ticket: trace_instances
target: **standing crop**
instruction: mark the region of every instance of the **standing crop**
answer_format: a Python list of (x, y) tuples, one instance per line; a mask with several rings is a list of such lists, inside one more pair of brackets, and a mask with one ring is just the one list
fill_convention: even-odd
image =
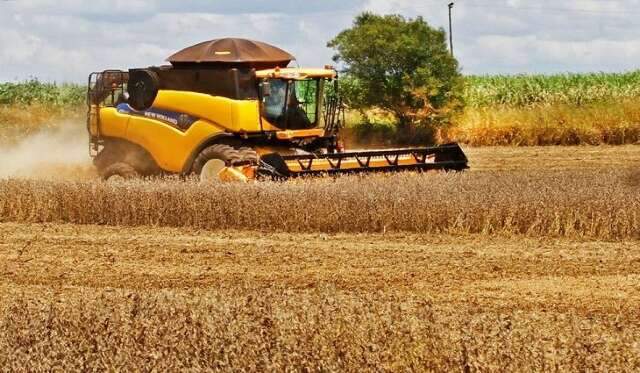
[(296, 232), (375, 232), (398, 231), (462, 234), (474, 233), (607, 238), (640, 238), (640, 190), (630, 182), (630, 173), (625, 170), (595, 170), (591, 171), (536, 171), (453, 174), (401, 174), (283, 182), (263, 182), (252, 184), (224, 184), (206, 186), (193, 182), (137, 181), (120, 184), (107, 184), (96, 182), (0, 181), (0, 221), (35, 222), (56, 222), (134, 226), (152, 225), (214, 229), (242, 229)]

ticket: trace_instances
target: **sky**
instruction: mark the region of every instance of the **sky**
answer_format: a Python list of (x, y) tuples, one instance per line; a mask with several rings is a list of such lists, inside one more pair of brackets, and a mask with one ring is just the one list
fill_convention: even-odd
[[(0, 81), (17, 81), (34, 78), (46, 81), (67, 82), (84, 82), (90, 72), (112, 68), (123, 69), (163, 64), (166, 57), (183, 48), (202, 41), (224, 37), (241, 37), (268, 42), (284, 49), (295, 55), (300, 66), (315, 67), (330, 64), (334, 51), (326, 47), (327, 43), (342, 30), (351, 26), (355, 15), (365, 11), (381, 14), (400, 14), (407, 17), (422, 16), (430, 25), (448, 30), (448, 0), (320, 0), (316, 1), (286, 0), (273, 1), (251, 0), (220, 1), (212, 0), (0, 0)], [(640, 0), (457, 0), (452, 10), (454, 50), (464, 74), (504, 74), (602, 71), (611, 72), (638, 69), (640, 61)]]

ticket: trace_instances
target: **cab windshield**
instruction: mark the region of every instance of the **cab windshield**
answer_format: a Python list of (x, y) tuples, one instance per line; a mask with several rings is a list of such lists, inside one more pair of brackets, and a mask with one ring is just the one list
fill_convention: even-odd
[(282, 129), (304, 129), (313, 128), (318, 125), (318, 103), (320, 84), (320, 79), (294, 80), (272, 79), (268, 79), (268, 95), (262, 96), (262, 109), (264, 118), (274, 125)]

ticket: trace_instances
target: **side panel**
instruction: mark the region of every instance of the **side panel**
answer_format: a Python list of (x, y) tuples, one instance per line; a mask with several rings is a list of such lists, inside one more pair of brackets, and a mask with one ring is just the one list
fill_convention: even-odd
[(166, 171), (173, 172), (182, 172), (185, 163), (194, 149), (206, 139), (217, 134), (225, 132), (224, 129), (205, 120), (199, 120), (194, 123), (184, 132), (162, 122), (152, 119), (140, 116), (131, 116), (129, 123), (126, 139), (139, 145), (146, 149), (151, 155), (159, 166)]
[[(100, 114), (99, 131), (100, 135), (110, 137), (125, 138), (126, 136), (127, 128), (130, 116), (126, 114), (119, 113), (116, 108), (110, 107), (103, 108), (100, 108)], [(92, 135), (96, 135), (99, 133), (92, 133), (96, 128), (91, 128)]]
[(224, 97), (210, 95), (192, 92), (161, 90), (158, 94), (154, 102), (153, 107), (155, 108), (180, 112), (204, 119), (226, 129), (230, 132), (236, 133), (245, 132), (261, 132), (260, 121), (259, 105), (257, 100), (235, 100)]
[[(234, 101), (231, 107), (233, 120), (234, 132), (257, 132), (261, 131), (260, 120), (260, 109), (258, 100), (245, 100), (241, 101)], [(264, 130), (267, 131), (274, 129), (271, 125), (263, 119)]]

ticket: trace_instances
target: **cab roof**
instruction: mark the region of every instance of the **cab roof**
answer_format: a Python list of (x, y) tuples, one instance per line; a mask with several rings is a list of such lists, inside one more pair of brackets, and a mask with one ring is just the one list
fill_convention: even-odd
[(256, 71), (256, 78), (275, 78), (299, 80), (310, 78), (335, 78), (337, 74), (336, 70), (332, 68), (275, 68)]
[(288, 65), (295, 57), (287, 52), (277, 47), (263, 42), (239, 38), (224, 38), (206, 41), (192, 46), (179, 51), (166, 59), (174, 65), (190, 64), (221, 65), (226, 66), (231, 64), (239, 66), (252, 66), (258, 68), (257, 66), (264, 66), (261, 68), (273, 68), (277, 66), (283, 67)]

